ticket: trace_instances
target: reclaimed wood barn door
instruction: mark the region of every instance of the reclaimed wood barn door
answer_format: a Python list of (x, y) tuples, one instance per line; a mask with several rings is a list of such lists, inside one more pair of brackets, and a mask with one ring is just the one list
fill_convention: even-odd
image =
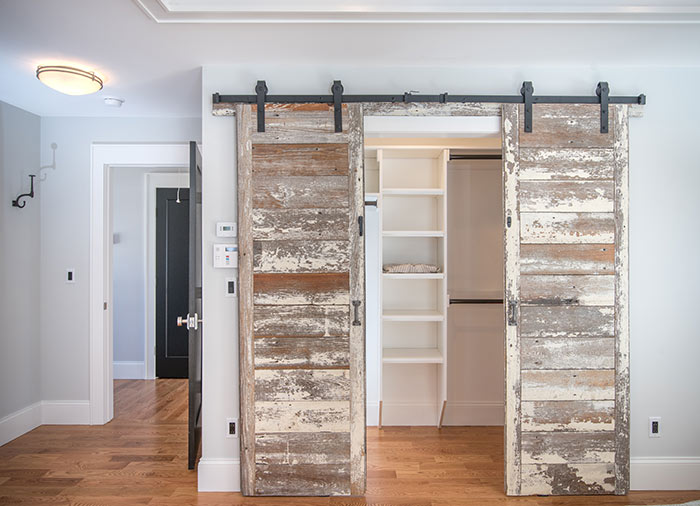
[(365, 334), (363, 140), (362, 105), (343, 105), (343, 131), (335, 134), (333, 108), (318, 104), (292, 105), (266, 105), (264, 133), (258, 131), (255, 105), (237, 105), (239, 262), (241, 445), (241, 485), (244, 495), (363, 495), (365, 488)]
[(533, 111), (533, 132), (524, 132), (523, 105), (503, 105), (506, 327), (506, 491), (509, 495), (626, 494), (629, 486), (629, 372), (627, 222), (628, 152), (628, 106), (610, 106), (609, 133), (601, 133), (600, 105), (535, 104)]

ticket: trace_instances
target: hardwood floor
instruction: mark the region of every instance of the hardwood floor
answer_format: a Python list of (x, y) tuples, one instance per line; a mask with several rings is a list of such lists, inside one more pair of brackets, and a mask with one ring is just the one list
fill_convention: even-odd
[(508, 498), (503, 494), (502, 429), (495, 427), (446, 427), (439, 431), (430, 427), (368, 429), (368, 481), (366, 498), (244, 498), (238, 493), (197, 493), (196, 473), (187, 469), (186, 423), (187, 417), (187, 380), (115, 381), (115, 419), (105, 426), (42, 426), (0, 448), (0, 504), (86, 505), (269, 505), (400, 505), (423, 506), (472, 505), (532, 505), (571, 506), (679, 503), (700, 498), (700, 492), (634, 492), (626, 497), (542, 497)]

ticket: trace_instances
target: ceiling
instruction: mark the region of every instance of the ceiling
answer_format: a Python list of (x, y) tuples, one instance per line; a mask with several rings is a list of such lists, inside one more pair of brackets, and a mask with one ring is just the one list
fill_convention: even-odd
[[(528, 65), (700, 65), (700, 1), (589, 0), (585, 2), (502, 0), (485, 1), (467, 0), (298, 0), (293, 3), (283, 0), (0, 0), (0, 99), (42, 116), (136, 116), (199, 117), (201, 113), (201, 66), (213, 64), (259, 65), (263, 64), (296, 66), (323, 65), (446, 67)], [(34, 76), (36, 65), (59, 62), (80, 64), (105, 76), (105, 88), (97, 94), (78, 97), (65, 96), (42, 85)], [(106, 107), (102, 99), (110, 95), (127, 100), (121, 109)], [(225, 90), (230, 93), (253, 92), (249, 90)]]

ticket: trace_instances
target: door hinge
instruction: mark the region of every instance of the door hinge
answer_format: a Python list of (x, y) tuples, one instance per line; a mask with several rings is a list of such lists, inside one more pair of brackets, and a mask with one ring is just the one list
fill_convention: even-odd
[(509, 326), (517, 326), (517, 300), (508, 300), (508, 318), (507, 318)]
[(364, 220), (363, 216), (359, 216), (358, 218), (359, 232), (359, 236), (361, 236), (362, 237), (364, 233)]

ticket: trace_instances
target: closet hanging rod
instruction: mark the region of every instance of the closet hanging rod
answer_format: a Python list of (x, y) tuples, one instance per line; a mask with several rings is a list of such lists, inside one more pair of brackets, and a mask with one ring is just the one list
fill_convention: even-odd
[(449, 304), (502, 304), (504, 299), (477, 299), (455, 298), (449, 298)]
[(364, 202), (365, 206), (373, 206), (377, 207), (378, 206), (376, 199), (375, 201), (366, 201)]
[(449, 158), (452, 162), (452, 160), (501, 160), (503, 155), (499, 154), (455, 154), (451, 153)]

